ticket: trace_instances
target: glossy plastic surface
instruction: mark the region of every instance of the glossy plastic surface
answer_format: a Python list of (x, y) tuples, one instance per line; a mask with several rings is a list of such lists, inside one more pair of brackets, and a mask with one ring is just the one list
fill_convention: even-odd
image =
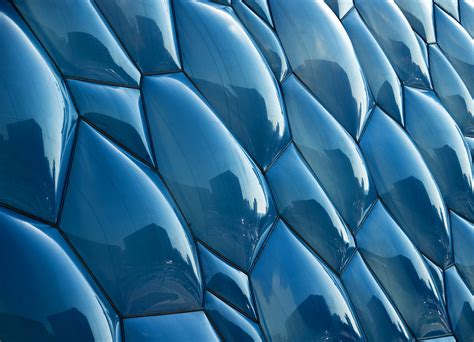
[(260, 167), (265, 168), (289, 140), (289, 133), (279, 88), (271, 70), (252, 40), (231, 10), (209, 3), (177, 1), (175, 7), (184, 69), (207, 99), (219, 117), (253, 158), (257, 161)]
[(461, 25), (463, 26), (473, 39), (474, 39), (474, 4), (472, 1), (468, 0), (459, 0), (459, 9), (460, 13)]
[(349, 13), (343, 20), (343, 25), (348, 33), (357, 55), (371, 90), (378, 105), (402, 125), (404, 125), (403, 110), (402, 88), (398, 77), (385, 54), (374, 38), (356, 10)]
[(437, 31), (437, 41), (438, 45), (459, 75), (468, 89), (472, 97), (474, 97), (474, 65), (473, 61), (474, 41), (472, 37), (468, 33), (459, 23), (445, 12), (436, 6), (434, 8)]
[(447, 299), (447, 304), (449, 315), (455, 336), (459, 342), (467, 342), (471, 341), (474, 334), (474, 296), (472, 290), (468, 289), (459, 275), (455, 267), (451, 267), (445, 271)]
[[(319, 340), (323, 339), (343, 341), (362, 341), (363, 339), (347, 299), (339, 283), (318, 258), (307, 249), (288, 229), (280, 220), (271, 235), (267, 244), (251, 274), (251, 278), (262, 326), (268, 339), (281, 340), (293, 339), (301, 341), (308, 340)], [(309, 319), (311, 316), (318, 319)]]
[[(246, 4), (258, 15), (263, 19), (271, 26), (273, 27), (270, 11), (268, 4), (268, 0), (243, 0), (245, 4)], [(241, 0), (236, 0), (239, 1)]]
[[(454, 18), (459, 21), (460, 17), (459, 18), (459, 13), (458, 0), (434, 0), (434, 3), (438, 5), (439, 7), (443, 9), (448, 13)], [(459, 3), (463, 3), (463, 0), (460, 0)]]
[(446, 109), (456, 122), (463, 134), (467, 135), (474, 136), (474, 100), (464, 83), (450, 63), (437, 46), (431, 45), (429, 49), (430, 70), (433, 84), (433, 88)]
[(201, 281), (194, 244), (190, 239), (186, 229), (161, 180), (145, 166), (122, 152), (86, 124), (81, 124), (77, 145), (60, 225), (122, 314), (126, 315), (135, 314), (172, 312), (199, 308), (202, 300)]
[(464, 279), (468, 287), (474, 292), (474, 248), (471, 247), (474, 246), (474, 224), (459, 216), (452, 212), (450, 214), (453, 239), (454, 259), (456, 266), (460, 274)]
[(341, 20), (354, 6), (353, 3), (353, 0), (324, 0), (326, 3)]
[(224, 339), (230, 341), (245, 341), (252, 342), (265, 341), (258, 325), (236, 311), (215, 296), (208, 292), (205, 294), (205, 310), (210, 319), (216, 326), (218, 330)]
[(244, 269), (248, 269), (253, 259), (259, 240), (273, 222), (276, 214), (264, 177), (229, 132), (222, 124), (196, 89), (186, 77), (180, 74), (148, 77), (144, 81), (144, 93), (158, 167), (172, 191), (189, 222), (195, 236)]
[(232, 2), (233, 8), (240, 19), (252, 36), (269, 65), (278, 81), (282, 81), (286, 77), (289, 72), (289, 66), (285, 54), (277, 36), (274, 32), (258, 15), (253, 13), (242, 1), (238, 0)]
[(358, 252), (356, 252), (344, 270), (341, 279), (345, 287), (366, 334), (368, 341), (405, 341), (414, 340), (402, 319), (373, 276)]
[(375, 189), (370, 177), (363, 157), (357, 145), (348, 133), (338, 123), (304, 87), (294, 76), (290, 76), (283, 84), (282, 88), (294, 141), (328, 195), (347, 223), (351, 230), (355, 230), (363, 218), (368, 209), (375, 199)]
[(401, 80), (408, 85), (424, 88), (430, 88), (430, 79), (428, 69), (417, 41), (416, 36), (403, 14), (394, 1), (377, 1), (355, 0), (356, 7), (391, 62)]
[[(448, 217), (446, 207), (438, 187), (433, 178), (422, 157), (405, 131), (377, 107), (372, 114), (366, 130), (361, 140), (361, 148), (366, 158), (378, 192), (385, 205), (417, 247), (440, 266), (446, 266), (452, 259)], [(417, 210), (413, 212), (415, 205)]]
[(98, 293), (98, 289), (80, 262), (71, 251), (57, 230), (44, 224), (36, 223), (4, 209), (0, 209), (0, 263), (2, 278), (0, 285), (1, 300), (0, 305), (0, 340), (5, 341), (120, 341), (120, 330), (118, 317), (105, 298)]
[(145, 342), (168, 341), (185, 341), (206, 342), (221, 341), (206, 316), (201, 310), (196, 312), (181, 313), (170, 315), (153, 316), (125, 319), (124, 326), (125, 333), (124, 337), (127, 342)]
[[(270, 0), (276, 30), (295, 73), (318, 98), (328, 110), (346, 129), (355, 139), (359, 137), (371, 104), (371, 99), (359, 64), (349, 38), (342, 25), (334, 14), (324, 2), (312, 1), (303, 2), (280, 0)], [(340, 95), (335, 97), (335, 92)]]
[(256, 318), (254, 306), (248, 276), (241, 271), (234, 268), (221, 259), (216, 256), (200, 243), (197, 243), (202, 272), (203, 280), (207, 289), (216, 295), (224, 299), (252, 319)]
[(472, 172), (472, 159), (470, 153), (466, 147), (463, 137), (458, 127), (433, 92), (421, 91), (410, 88), (405, 88), (406, 124), (407, 131), (413, 139), (432, 174), (439, 188), (448, 207), (464, 215), (474, 222), (474, 200)]
[(420, 338), (448, 334), (450, 330), (449, 322), (442, 299), (428, 269), (423, 261), (422, 257), (408, 238), (389, 215), (381, 203), (377, 202), (358, 233), (356, 237), (360, 252), (401, 313), (416, 338)]
[(51, 0), (38, 1), (34, 0), (14, 0), (15, 4), (46, 48), (64, 75), (132, 86), (138, 85), (140, 74), (128, 57), (124, 50), (116, 40), (91, 0), (65, 0), (61, 1)]
[(148, 73), (158, 73), (174, 71), (180, 69), (180, 64), (176, 38), (174, 30), (173, 17), (171, 10), (170, 0), (135, 0), (131, 1), (127, 0), (95, 0), (95, 2), (102, 12), (130, 54), (143, 72)]
[(432, 1), (395, 0), (395, 2), (400, 8), (404, 14), (406, 18), (414, 30), (416, 32), (422, 37), (425, 42), (430, 43), (435, 43), (435, 31), (433, 13), (433, 5)]
[(339, 272), (348, 258), (353, 254), (355, 245), (353, 237), (343, 222), (329, 199), (301, 158), (294, 145), (290, 145), (272, 166), (266, 175), (280, 213), (287, 223), (335, 270)]
[(55, 223), (60, 205), (69, 160), (77, 115), (64, 83), (51, 61), (10, 4), (2, 1), (0, 5), (0, 154), (0, 202)]
[(82, 117), (97, 128), (103, 131), (112, 138), (147, 162), (151, 164), (153, 159), (150, 146), (144, 114), (142, 108), (142, 103), (139, 90), (127, 88), (112, 86), (74, 80), (69, 80), (68, 84)]

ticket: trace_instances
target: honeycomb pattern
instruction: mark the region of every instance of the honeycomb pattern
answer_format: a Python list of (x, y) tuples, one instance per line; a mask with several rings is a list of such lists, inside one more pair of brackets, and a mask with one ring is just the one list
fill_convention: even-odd
[(474, 341), (474, 78), (474, 3), (470, 0), (128, 0), (0, 0), (0, 341), (414, 341)]

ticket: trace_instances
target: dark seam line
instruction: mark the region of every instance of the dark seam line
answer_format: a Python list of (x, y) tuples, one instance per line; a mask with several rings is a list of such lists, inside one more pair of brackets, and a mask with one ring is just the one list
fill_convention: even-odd
[(179, 310), (173, 311), (173, 310), (154, 313), (133, 314), (130, 314), (123, 316), (123, 320), (135, 319), (149, 317), (154, 317), (172, 315), (189, 313), (198, 312), (202, 312), (204, 308), (200, 307), (198, 308), (191, 309), (185, 310)]
[(220, 294), (212, 289), (208, 287), (206, 287), (205, 292), (209, 292), (209, 293), (217, 298), (221, 301), (226, 305), (227, 305), (240, 314), (255, 323), (258, 323), (258, 321), (247, 313), (243, 311), (243, 310), (233, 303), (223, 295)]
[(290, 137), (289, 141), (277, 152), (271, 161), (264, 169), (264, 171), (263, 175), (265, 175), (280, 158), (291, 145), (292, 145), (293, 141), (291, 137)]
[(6, 209), (22, 216), (24, 216), (39, 223), (45, 224), (49, 226), (54, 228), (55, 227), (55, 223), (53, 222), (30, 213), (6, 203), (1, 202), (0, 205), (1, 208), (5, 208)]
[(356, 228), (352, 233), (352, 235), (354, 236), (354, 240), (355, 238), (360, 230), (361, 230), (369, 216), (370, 216), (377, 202), (381, 200), (380, 199), (377, 195), (373, 202), (370, 205), (364, 216), (359, 224)]
[(392, 308), (396, 313), (399, 319), (403, 322), (406, 329), (412, 336), (414, 338), (416, 336), (407, 323), (405, 319), (399, 310), (399, 309), (395, 304), (395, 303), (382, 284), (382, 283), (375, 273), (371, 268), (370, 265), (365, 258), (363, 254), (360, 251), (359, 255), (363, 261), (364, 265), (368, 272), (372, 277), (374, 281), (380, 290), (391, 306)]
[(246, 271), (235, 263), (223, 255), (218, 251), (212, 247), (210, 246), (204, 241), (197, 237), (195, 237), (196, 242), (200, 243), (202, 245), (207, 249), (212, 252), (213, 255), (217, 257), (220, 261), (225, 263), (231, 266), (241, 272), (247, 275), (247, 271)]
[(105, 290), (105, 289), (94, 274), (73, 244), (70, 240), (65, 232), (58, 226), (56, 228), (73, 253), (89, 274), (97, 287), (108, 301), (121, 320), (124, 317), (118, 308), (114, 303), (109, 295)]
[(211, 318), (207, 313), (206, 311), (203, 311), (204, 314), (207, 319), (214, 330), (215, 332), (222, 341), (226, 341), (225, 340), (222, 334), (219, 329), (218, 329), (216, 324), (215, 324)]
[(110, 86), (139, 90), (139, 85), (131, 85), (113, 82), (100, 80), (92, 79), (84, 77), (64, 74), (63, 77), (65, 81), (69, 80), (73, 80), (85, 82), (94, 83), (99, 85)]
[(253, 261), (250, 266), (248, 272), (249, 282), (251, 278), (251, 274), (262, 254), (276, 226), (281, 218), (277, 212), (277, 214), (273, 222), (268, 229), (268, 233), (266, 235), (264, 240), (261, 244), (260, 247), (257, 252), (253, 259)]

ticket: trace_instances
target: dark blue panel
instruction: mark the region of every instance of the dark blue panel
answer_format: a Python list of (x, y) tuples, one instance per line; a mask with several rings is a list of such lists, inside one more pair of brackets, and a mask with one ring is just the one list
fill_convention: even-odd
[(136, 86), (139, 82), (140, 74), (109, 30), (108, 26), (97, 12), (91, 0), (44, 0), (40, 1), (34, 0), (15, 0), (13, 1), (46, 48), (59, 66), (64, 75), (79, 77), (101, 81)]
[(5, 341), (69, 341), (73, 342), (100, 341), (120, 341), (120, 330), (118, 317), (95, 285), (90, 277), (64, 241), (58, 231), (48, 226), (34, 222), (0, 208), (0, 268), (1, 272), (0, 291), (0, 340)]
[(149, 143), (147, 129), (143, 112), (140, 94), (139, 90), (134, 89), (103, 85), (92, 83), (73, 80), (69, 80), (68, 83), (77, 104), (81, 116), (127, 148), (151, 164), (153, 159)]
[(362, 255), (403, 316), (413, 334), (418, 338), (444, 335), (450, 332), (448, 320), (441, 296), (422, 257), (407, 237), (388, 214), (381, 203), (377, 202), (358, 233), (356, 239)]
[(257, 308), (263, 329), (269, 339), (280, 341), (316, 341), (325, 339), (339, 341), (363, 341), (362, 336), (341, 286), (334, 276), (288, 229), (280, 220), (272, 233), (256, 265), (251, 274), (251, 280), (255, 293)]
[(352, 236), (322, 188), (301, 159), (294, 145), (290, 145), (267, 173), (267, 178), (281, 215), (316, 252), (338, 273), (354, 251), (355, 244)]
[(474, 291), (474, 224), (451, 212), (450, 214), (453, 239), (454, 259), (460, 274), (462, 275), (471, 291)]
[(458, 127), (433, 92), (422, 91), (411, 88), (405, 88), (405, 99), (406, 129), (413, 139), (438, 185), (448, 207), (474, 221), (474, 200), (472, 172), (472, 159), (469, 151), (466, 147), (463, 137)]
[[(434, 2), (438, 5), (457, 20), (459, 21), (459, 15), (458, 0), (434, 0)], [(460, 4), (463, 0), (459, 0)]]
[(266, 167), (277, 153), (289, 141), (289, 132), (278, 84), (265, 60), (232, 11), (210, 3), (182, 1), (176, 1), (176, 16), (184, 69), (213, 107), (216, 113), (237, 139), (262, 168)]
[[(359, 64), (349, 38), (343, 27), (338, 19), (325, 3), (316, 1), (302, 1), (271, 0), (270, 2), (277, 32), (280, 38), (293, 70), (328, 110), (347, 130), (354, 138), (358, 139), (365, 121), (367, 113), (371, 105), (371, 99)], [(338, 96), (334, 96), (337, 92)]]
[(255, 42), (270, 66), (277, 80), (282, 81), (287, 75), (289, 71), (289, 66), (284, 52), (278, 38), (273, 30), (261, 19), (246, 6), (241, 0), (233, 1), (233, 8), (240, 19), (252, 36)]
[(184, 341), (203, 342), (211, 342), (220, 340), (207, 318), (203, 312), (192, 312), (188, 313), (182, 313), (170, 315), (153, 316), (127, 319), (124, 321), (125, 341), (130, 342)]
[(433, 2), (431, 1), (395, 0), (396, 3), (400, 8), (413, 29), (416, 32), (428, 43), (434, 43), (436, 39), (435, 35), (435, 31), (433, 13)]
[(454, 19), (445, 12), (436, 6), (435, 7), (435, 16), (437, 31), (437, 40), (438, 44), (454, 68), (456, 70), (471, 94), (474, 98), (474, 65), (473, 61), (474, 41), (465, 29)]
[(363, 218), (368, 209), (375, 199), (375, 188), (369, 176), (362, 154), (352, 138), (322, 106), (310, 94), (294, 76), (290, 76), (284, 83), (282, 88), (293, 135), (293, 139), (335, 206), (339, 211), (351, 230), (355, 230)]
[(119, 309), (124, 315), (133, 314), (156, 313), (200, 308), (202, 298), (200, 277), (194, 243), (189, 237), (176, 209), (157, 175), (140, 163), (122, 152), (86, 124), (81, 124), (77, 145), (60, 225)]
[(250, 267), (260, 239), (275, 219), (275, 210), (264, 178), (255, 165), (211, 110), (192, 84), (181, 74), (147, 77), (144, 81), (144, 91), (158, 167), (172, 191), (190, 223), (194, 235), (245, 270)]
[(63, 81), (46, 55), (20, 18), (7, 2), (3, 1), (0, 4), (0, 202), (22, 210), (55, 223), (61, 200), (74, 132), (74, 127), (77, 115)]
[(438, 290), (438, 292), (442, 298), (443, 299), (443, 303), (446, 305), (445, 289), (444, 282), (443, 270), (432, 262), (427, 257), (423, 256), (423, 258), (433, 280)]
[(256, 323), (249, 320), (226, 304), (215, 296), (208, 292), (205, 294), (205, 309), (210, 319), (216, 326), (218, 330), (226, 341), (237, 341), (241, 342), (262, 341), (264, 340), (259, 327)]
[(421, 50), (415, 35), (406, 19), (401, 11), (393, 1), (377, 1), (355, 0), (356, 6), (368, 25), (372, 33), (377, 40), (391, 62), (400, 78), (405, 84), (425, 88), (430, 88), (430, 79), (428, 69)]
[(468, 289), (459, 275), (454, 265), (445, 271), (446, 285), (448, 311), (454, 333), (458, 342), (471, 342), (474, 335), (474, 296), (472, 290)]
[(164, 72), (177, 70), (180, 68), (180, 64), (171, 9), (170, 0), (94, 0), (110, 24), (124, 44), (127, 50), (143, 72), (150, 73)]
[(248, 276), (244, 273), (232, 267), (216, 256), (212, 252), (205, 248), (202, 244), (198, 243), (198, 250), (201, 263), (203, 278), (206, 288), (218, 295), (250, 317), (254, 319), (256, 318), (251, 292)]
[(437, 46), (431, 44), (429, 51), (430, 68), (434, 90), (437, 94), (446, 109), (456, 122), (461, 130), (466, 135), (470, 135), (474, 136), (474, 101), (472, 96), (455, 70)]
[(358, 57), (359, 61), (377, 104), (396, 120), (403, 125), (404, 124), (403, 113), (402, 90), (400, 82), (390, 62), (364, 23), (358, 12), (354, 10), (349, 13), (343, 20), (344, 27), (348, 33)]
[[(361, 140), (361, 146), (378, 191), (384, 203), (416, 246), (439, 265), (444, 266), (451, 262), (451, 250), (447, 211), (439, 189), (434, 180), (422, 157), (409, 137), (393, 120), (376, 107), (372, 115), (366, 130)], [(417, 208), (416, 212), (412, 208)]]
[(362, 325), (365, 333), (369, 341), (404, 341), (413, 340), (412, 336), (405, 324), (394, 307), (388, 299), (379, 285), (365, 264), (365, 263), (360, 255), (357, 251), (345, 269), (341, 277), (343, 283), (353, 304)]

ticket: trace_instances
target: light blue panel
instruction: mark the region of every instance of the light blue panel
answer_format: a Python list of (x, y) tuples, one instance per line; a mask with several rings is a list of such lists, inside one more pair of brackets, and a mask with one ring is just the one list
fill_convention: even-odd
[(377, 202), (356, 236), (359, 249), (364, 258), (404, 318), (416, 338), (423, 338), (448, 334), (450, 330), (448, 318), (439, 292), (422, 257), (408, 238), (386, 211), (381, 202)]
[(206, 316), (201, 310), (196, 312), (182, 313), (167, 315), (153, 316), (124, 319), (125, 341), (130, 342), (184, 341), (205, 342), (221, 341)]
[(49, 226), (32, 221), (4, 209), (0, 209), (0, 272), (1, 276), (0, 287), (0, 340), (5, 341), (69, 341), (73, 342), (98, 341), (120, 341), (120, 333), (119, 318), (95, 285), (85, 269), (71, 251), (57, 230)]
[(205, 309), (207, 314), (222, 336), (227, 341), (237, 341), (242, 342), (246, 341), (250, 342), (255, 341), (265, 341), (259, 327), (255, 322), (251, 321), (233, 309), (215, 296), (208, 292), (205, 294)]
[(0, 4), (0, 202), (52, 222), (56, 221), (61, 200), (74, 132), (77, 115), (67, 90), (60, 76), (39, 44), (10, 4), (2, 0)]
[(358, 12), (354, 10), (347, 15), (343, 20), (343, 24), (350, 37), (359, 61), (374, 97), (377, 104), (402, 125), (404, 125), (403, 111), (402, 88), (398, 77), (383, 51), (364, 23)]
[(454, 259), (458, 270), (465, 280), (467, 286), (474, 292), (474, 224), (468, 221), (452, 212), (450, 214), (452, 234), (453, 234), (453, 239)]
[(278, 38), (273, 30), (256, 14), (244, 4), (241, 0), (233, 1), (232, 6), (239, 18), (252, 36), (256, 44), (262, 53), (278, 81), (282, 81), (286, 77), (289, 72), (289, 66), (285, 54)]
[(437, 183), (445, 201), (448, 207), (464, 215), (474, 222), (474, 200), (472, 170), (472, 159), (470, 153), (466, 147), (462, 134), (454, 121), (433, 92), (405, 87), (405, 96), (406, 129), (414, 141)]
[(114, 83), (132, 86), (138, 86), (140, 74), (110, 31), (107, 25), (97, 11), (91, 0), (45, 0), (41, 1), (31, 0), (14, 0), (15, 4), (58, 65), (64, 75), (71, 76), (106, 82)]
[(325, 0), (326, 3), (341, 20), (354, 6), (353, 3), (353, 0)]
[(347, 224), (353, 231), (357, 228), (371, 204), (375, 199), (375, 188), (369, 176), (364, 159), (357, 145), (348, 133), (342, 127), (303, 86), (294, 76), (290, 76), (283, 84), (282, 89), (287, 107), (288, 116), (293, 135), (293, 139), (329, 197), (341, 214)]
[(433, 12), (433, 2), (424, 0), (395, 0), (395, 2), (400, 8), (413, 29), (416, 32), (422, 37), (425, 42), (430, 43), (434, 43), (436, 40), (434, 23)]
[(361, 141), (361, 147), (368, 164), (378, 192), (381, 199), (415, 245), (426, 255), (438, 265), (443, 267), (449, 264), (452, 259), (448, 217), (447, 210), (438, 187), (418, 150), (405, 131), (377, 107), (373, 113)]
[(282, 341), (334, 340), (339, 341), (363, 341), (363, 337), (360, 331), (341, 286), (334, 276), (288, 229), (280, 220), (272, 233), (256, 265), (251, 274), (251, 282), (253, 286), (261, 324), (267, 339)]
[(81, 124), (75, 154), (60, 225), (122, 314), (126, 315), (160, 313), (195, 309), (200, 307), (202, 300), (201, 282), (194, 243), (189, 237), (178, 212), (159, 177), (148, 168), (121, 151), (86, 124)]
[(401, 11), (395, 3), (391, 1), (377, 1), (355, 0), (355, 4), (373, 34), (388, 57), (401, 80), (408, 85), (424, 88), (431, 88), (430, 80), (427, 63), (426, 64), (415, 34)]
[[(457, 20), (459, 21), (460, 19), (459, 15), (458, 0), (434, 0), (434, 3), (438, 5), (453, 17)], [(460, 2), (462, 1), (464, 0), (460, 0)]]
[(274, 221), (276, 212), (263, 175), (216, 116), (196, 89), (186, 77), (180, 74), (146, 77), (144, 81), (144, 93), (158, 167), (191, 225), (194, 235), (246, 271), (251, 264), (261, 238)]
[(341, 279), (346, 289), (362, 325), (368, 341), (381, 342), (385, 341), (389, 342), (398, 341), (413, 341), (414, 339), (396, 310), (392, 304), (387, 298), (383, 291), (367, 267), (364, 261), (357, 251), (344, 270)]
[(451, 267), (445, 271), (448, 310), (454, 334), (458, 342), (471, 342), (474, 335), (474, 296), (472, 290), (469, 290), (459, 275), (455, 267)]
[(134, 60), (142, 71), (146, 73), (161, 73), (179, 70), (180, 64), (176, 38), (174, 30), (173, 17), (171, 10), (170, 0), (95, 0), (95, 2), (119, 37)]
[(121, 87), (104, 85), (93, 83), (74, 80), (69, 80), (68, 84), (82, 117), (107, 134), (112, 138), (144, 160), (149, 163), (153, 163), (153, 159), (148, 136), (145, 118), (142, 107), (140, 92), (139, 90)]
[(466, 30), (470, 35), (473, 39), (474, 37), (474, 3), (470, 0), (459, 0), (459, 4), (461, 24)]
[(199, 242), (198, 249), (200, 259), (203, 278), (206, 288), (223, 298), (229, 303), (253, 319), (256, 319), (255, 311), (248, 276), (243, 272), (234, 268), (216, 256)]
[(274, 157), (288, 142), (290, 137), (278, 84), (270, 68), (236, 16), (229, 8), (208, 3), (181, 1), (175, 3), (176, 16), (184, 69), (188, 75), (207, 99), (219, 117), (247, 151), (263, 169), (267, 167)]
[(300, 157), (294, 145), (290, 145), (269, 170), (266, 175), (280, 214), (285, 220), (336, 272), (340, 271), (349, 257), (354, 253), (355, 244), (352, 236), (324, 191)]
[[(357, 140), (361, 132), (372, 101), (361, 69), (349, 38), (338, 18), (323, 1), (302, 1), (271, 0), (270, 3), (276, 29), (294, 72), (318, 98), (318, 99), (338, 121)], [(338, 96), (334, 96), (337, 92)]]
[(430, 70), (433, 84), (433, 88), (446, 109), (456, 122), (464, 135), (474, 135), (474, 100), (464, 83), (450, 63), (436, 45), (430, 45), (429, 50)]
[(459, 75), (468, 89), (472, 97), (474, 97), (474, 65), (473, 61), (474, 41), (467, 31), (454, 19), (442, 10), (435, 6), (435, 16), (437, 31), (437, 39), (438, 45)]

